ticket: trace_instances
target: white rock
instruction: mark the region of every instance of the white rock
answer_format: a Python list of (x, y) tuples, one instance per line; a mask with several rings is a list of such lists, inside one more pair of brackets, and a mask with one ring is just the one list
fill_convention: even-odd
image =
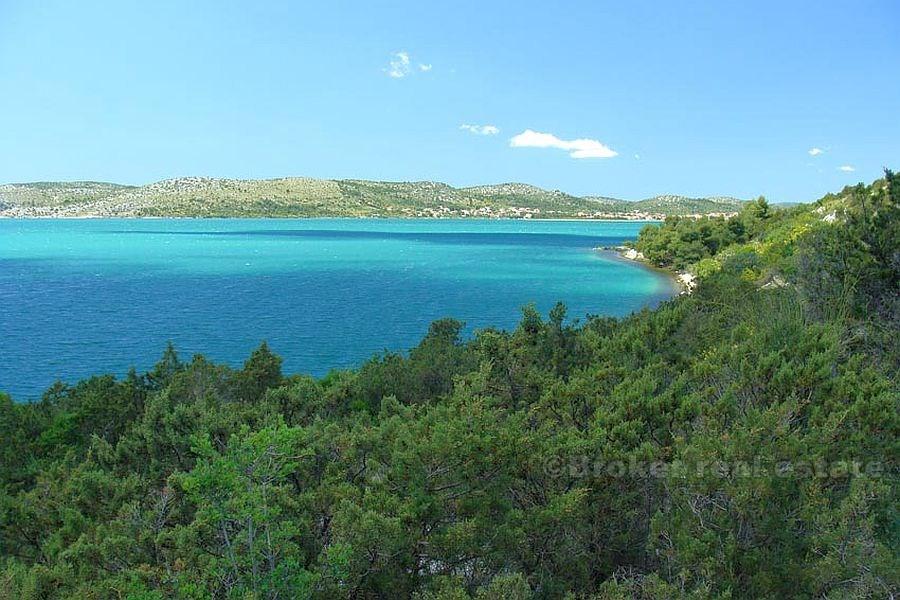
[(687, 272), (683, 272), (678, 275), (678, 279), (680, 283), (684, 286), (685, 293), (691, 293), (696, 286), (696, 279), (695, 275)]

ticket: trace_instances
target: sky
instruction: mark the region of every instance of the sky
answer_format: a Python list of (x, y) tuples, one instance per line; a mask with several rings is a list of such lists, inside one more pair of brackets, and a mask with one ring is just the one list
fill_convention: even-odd
[(407, 181), (435, 180), (460, 186), (519, 181), (574, 194), (638, 199), (660, 194), (764, 196), (776, 202), (809, 201), (846, 185), (878, 178), (884, 166), (900, 169), (900, 2), (820, 0), (657, 2), (639, 0), (391, 2), (182, 1), (0, 0), (0, 182), (92, 180), (139, 184), (180, 176), (255, 178), (299, 176)]

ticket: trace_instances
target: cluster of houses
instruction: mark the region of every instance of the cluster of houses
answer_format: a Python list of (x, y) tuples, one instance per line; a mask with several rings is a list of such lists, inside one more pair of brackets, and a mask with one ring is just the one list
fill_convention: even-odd
[[(492, 218), (515, 219), (550, 218), (569, 218), (607, 220), (662, 221), (667, 217), (667, 213), (641, 211), (637, 210), (629, 211), (614, 211), (606, 210), (588, 212), (584, 211), (574, 213), (551, 211), (543, 211), (539, 208), (510, 206), (506, 207), (497, 207), (485, 206), (477, 208), (454, 208), (441, 205), (436, 207), (420, 208), (399, 207), (391, 210), (396, 216), (427, 218)], [(686, 218), (713, 218), (718, 217), (727, 218), (735, 215), (735, 212), (716, 212), (680, 215)]]

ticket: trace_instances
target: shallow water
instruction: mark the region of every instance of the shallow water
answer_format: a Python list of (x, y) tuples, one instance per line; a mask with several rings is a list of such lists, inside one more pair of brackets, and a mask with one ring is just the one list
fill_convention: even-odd
[(434, 319), (451, 316), (467, 322), (468, 330), (489, 326), (514, 328), (523, 305), (533, 301), (544, 314), (557, 300), (567, 303), (570, 317), (598, 314), (621, 316), (672, 296), (672, 282), (663, 275), (591, 250), (635, 238), (643, 222), (321, 219), (105, 220), (0, 220), (0, 389), (20, 400), (35, 399), (58, 378), (69, 383), (93, 374), (151, 368), (170, 339), (184, 359), (197, 352), (238, 367), (264, 338), (284, 359), (284, 371), (321, 375), (333, 368), (357, 365), (380, 349), (405, 350), (415, 345)]

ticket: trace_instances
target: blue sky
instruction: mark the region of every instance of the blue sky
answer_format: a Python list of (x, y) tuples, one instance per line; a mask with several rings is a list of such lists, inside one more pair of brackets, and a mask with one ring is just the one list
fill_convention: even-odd
[(883, 165), (900, 169), (900, 2), (886, 1), (671, 2), (627, 1), (546, 2), (415, 2), (41, 1), (0, 0), (0, 182), (87, 179), (139, 184), (186, 175), (251, 178), (290, 176), (444, 181), (456, 185), (520, 181), (573, 193), (607, 195), (635, 199), (661, 193), (750, 197), (762, 194), (776, 201), (810, 200), (848, 184), (877, 178)]

